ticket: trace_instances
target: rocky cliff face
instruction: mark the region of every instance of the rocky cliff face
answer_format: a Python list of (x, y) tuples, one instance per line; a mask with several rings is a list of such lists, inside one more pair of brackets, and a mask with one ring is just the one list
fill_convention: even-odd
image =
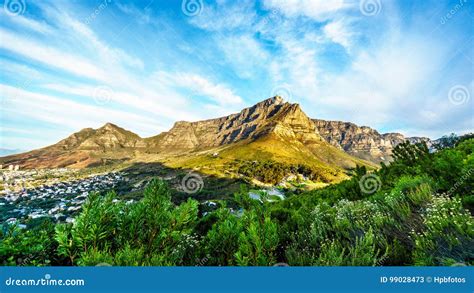
[(381, 134), (372, 128), (364, 126), (358, 126), (350, 122), (330, 121), (314, 119), (314, 122), (319, 132), (328, 142), (352, 155), (362, 159), (378, 162), (390, 162), (393, 149), (399, 144), (408, 140), (412, 143), (422, 142), (423, 141), (430, 145), (430, 138), (414, 137), (406, 137), (399, 133), (391, 133)]
[(241, 112), (224, 117), (196, 122), (187, 122), (181, 121), (176, 123), (171, 130), (146, 140), (148, 147), (158, 152), (176, 152), (198, 150), (229, 144), (244, 140), (253, 140), (265, 135), (272, 133), (282, 136), (298, 139), (309, 140), (313, 139), (322, 140), (318, 133), (312, 120), (308, 118), (300, 108), (299, 104), (293, 104), (285, 103), (281, 97), (276, 96), (272, 98), (265, 100), (251, 107), (242, 110)]

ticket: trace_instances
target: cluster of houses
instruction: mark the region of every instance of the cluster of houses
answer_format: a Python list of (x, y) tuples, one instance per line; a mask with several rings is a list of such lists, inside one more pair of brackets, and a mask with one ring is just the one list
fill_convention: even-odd
[[(122, 174), (118, 173), (107, 173), (109, 174), (94, 175), (81, 179), (70, 181), (61, 181), (48, 185), (42, 185), (34, 187), (23, 186), (20, 190), (14, 189), (4, 188), (0, 195), (0, 224), (4, 222), (9, 223), (19, 222), (21, 226), (29, 219), (35, 219), (45, 217), (49, 217), (58, 222), (73, 222), (74, 215), (78, 213), (90, 192), (98, 192), (110, 190), (117, 186), (124, 178)], [(28, 176), (39, 175), (36, 173), (26, 174), (33, 171), (24, 171), (21, 175), (23, 182), (29, 182)], [(14, 170), (7, 173), (9, 174), (0, 174), (4, 177), (7, 176), (10, 181), (17, 175), (11, 172), (23, 172)]]
[(49, 185), (55, 183), (60, 182), (62, 178), (72, 178), (77, 171), (64, 168), (52, 169), (42, 169), (20, 170), (19, 165), (9, 165), (7, 169), (2, 169), (2, 165), (0, 165), (0, 195), (23, 190), (24, 189), (32, 188), (38, 185)]

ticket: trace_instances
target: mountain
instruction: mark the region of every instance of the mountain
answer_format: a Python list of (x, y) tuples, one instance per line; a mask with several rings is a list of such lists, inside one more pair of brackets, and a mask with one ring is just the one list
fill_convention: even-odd
[(192, 168), (207, 173), (222, 175), (235, 174), (238, 167), (246, 162), (259, 162), (270, 161), (288, 165), (303, 165), (320, 174), (328, 181), (336, 181), (346, 177), (346, 171), (360, 165), (376, 168), (376, 163), (390, 160), (391, 152), (396, 145), (408, 139), (412, 141), (429, 140), (424, 138), (405, 138), (402, 134), (393, 133), (381, 134), (371, 128), (346, 122), (330, 121), (309, 118), (298, 104), (287, 103), (277, 96), (258, 103), (237, 113), (223, 117), (195, 122), (179, 121), (168, 131), (149, 138), (142, 138), (134, 133), (109, 123), (97, 129), (87, 128), (75, 133), (51, 146), (21, 154), (0, 158), (1, 164), (18, 164), (23, 168), (52, 168), (57, 167), (84, 168), (111, 162), (160, 162), (172, 167)]
[(323, 139), (317, 132), (313, 122), (303, 112), (298, 104), (294, 104), (284, 103), (281, 97), (277, 96), (263, 101), (249, 108), (244, 109), (239, 113), (220, 118), (194, 122), (189, 122), (181, 121), (176, 123), (171, 130), (146, 140), (149, 148), (161, 152), (170, 152), (168, 153), (200, 150), (234, 143), (245, 140), (256, 140), (259, 138), (271, 133), (278, 133), (289, 138), (296, 138), (306, 140), (311, 140), (322, 141)]
[(166, 154), (165, 162), (174, 167), (184, 167), (197, 169), (211, 173), (219, 174), (230, 170), (235, 162), (240, 160), (253, 161), (273, 161), (286, 164), (299, 164), (306, 165), (327, 177), (331, 180), (344, 177), (344, 170), (354, 168), (358, 165), (375, 166), (367, 162), (351, 156), (329, 144), (319, 133), (314, 123), (302, 110), (298, 104), (285, 103), (279, 96), (263, 101), (238, 113), (216, 119), (194, 122), (177, 122), (170, 131), (145, 140), (148, 146), (147, 152), (154, 152), (162, 156)]
[(83, 149), (107, 151), (113, 149), (140, 147), (143, 139), (136, 134), (119, 127), (111, 123), (107, 123), (102, 127), (98, 129), (87, 128), (80, 131), (57, 143), (55, 146), (65, 150)]
[(378, 163), (390, 161), (393, 149), (399, 144), (403, 142), (408, 141), (415, 143), (424, 141), (431, 146), (431, 139), (424, 137), (406, 137), (399, 133), (389, 133), (381, 134), (372, 128), (365, 126), (359, 126), (349, 122), (333, 121), (329, 121), (317, 119), (313, 120), (319, 132), (329, 143), (338, 148), (343, 150), (349, 154), (356, 157)]
[(7, 156), (0, 159), (0, 162), (4, 164), (18, 164), (23, 168), (56, 168), (60, 167), (79, 168), (89, 167), (102, 163), (107, 160), (125, 160), (131, 158), (136, 150), (144, 147), (143, 139), (137, 135), (113, 124), (109, 123), (97, 129), (87, 128), (75, 133), (53, 145), (40, 149), (16, 155)]

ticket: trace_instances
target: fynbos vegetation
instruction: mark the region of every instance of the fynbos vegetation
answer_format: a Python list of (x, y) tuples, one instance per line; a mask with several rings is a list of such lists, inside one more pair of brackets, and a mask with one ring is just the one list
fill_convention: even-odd
[[(424, 143), (415, 144), (403, 143), (394, 148), (394, 162), (370, 174), (378, 178), (380, 185), (372, 194), (361, 189), (359, 182), (367, 173), (366, 168), (358, 168), (351, 179), (323, 189), (288, 195), (286, 199), (277, 201), (256, 200), (249, 197), (249, 191), (244, 188), (231, 199), (218, 201), (215, 210), (203, 212), (203, 205), (192, 198), (178, 205), (173, 203), (170, 188), (165, 181), (154, 180), (148, 184), (140, 201), (132, 203), (114, 200), (116, 195), (112, 190), (106, 195), (90, 194), (80, 213), (72, 223), (53, 223), (46, 220), (30, 229), (20, 229), (14, 225), (4, 224), (0, 237), (0, 262), (5, 265), (80, 265), (91, 266), (104, 264), (142, 266), (159, 265), (193, 266), (197, 265), (214, 266), (240, 265), (245, 266), (269, 266), (284, 262), (293, 266), (313, 265), (320, 266), (336, 265), (353, 266), (430, 265), (474, 265), (474, 221), (472, 214), (474, 207), (474, 179), (470, 175), (474, 167), (474, 139), (462, 139), (431, 153)], [(242, 165), (242, 172), (253, 172), (265, 177), (274, 174), (276, 182), (282, 176), (278, 170), (286, 168), (282, 165), (271, 165), (271, 172), (259, 174), (261, 167)]]

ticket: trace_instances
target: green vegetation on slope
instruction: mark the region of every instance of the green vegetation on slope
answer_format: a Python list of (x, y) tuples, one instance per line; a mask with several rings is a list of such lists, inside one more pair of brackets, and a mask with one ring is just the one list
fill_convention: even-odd
[[(284, 140), (272, 135), (268, 135), (255, 141), (238, 143), (225, 147), (212, 150), (208, 152), (175, 157), (167, 160), (165, 164), (171, 167), (189, 168), (198, 170), (203, 173), (215, 175), (222, 177), (238, 177), (242, 175), (254, 179), (271, 177), (261, 181), (265, 183), (277, 183), (284, 177), (291, 174), (290, 170), (295, 166), (300, 166), (306, 170), (305, 175), (310, 175), (314, 181), (326, 183), (339, 182), (348, 178), (347, 174), (348, 170), (353, 169), (358, 165), (365, 166), (371, 169), (376, 169), (376, 165), (353, 157), (325, 143), (309, 146), (304, 145), (300, 142)], [(244, 172), (249, 163), (254, 163), (258, 165), (265, 165), (272, 169), (280, 169), (274, 176), (261, 176), (261, 173), (271, 173), (271, 170), (257, 174)], [(280, 171), (285, 169), (284, 174)]]
[[(466, 139), (432, 154), (425, 145), (400, 144), (395, 151), (395, 162), (369, 174), (364, 167), (358, 168), (353, 178), (327, 188), (291, 196), (285, 200), (271, 202), (252, 200), (243, 188), (233, 200), (222, 201), (216, 210), (204, 214), (198, 202), (191, 199), (178, 205), (172, 203), (169, 187), (163, 182), (155, 180), (145, 189), (142, 200), (135, 204), (113, 203), (115, 195), (112, 191), (106, 196), (91, 195), (74, 223), (54, 225), (46, 222), (29, 231), (5, 225), (0, 236), (0, 261), (6, 265), (95, 265), (103, 263), (114, 265), (253, 265), (264, 266), (282, 262), (292, 265), (357, 265), (368, 266), (411, 265), (474, 265), (473, 171), (474, 167), (474, 139)], [(364, 186), (368, 177), (376, 185)]]

